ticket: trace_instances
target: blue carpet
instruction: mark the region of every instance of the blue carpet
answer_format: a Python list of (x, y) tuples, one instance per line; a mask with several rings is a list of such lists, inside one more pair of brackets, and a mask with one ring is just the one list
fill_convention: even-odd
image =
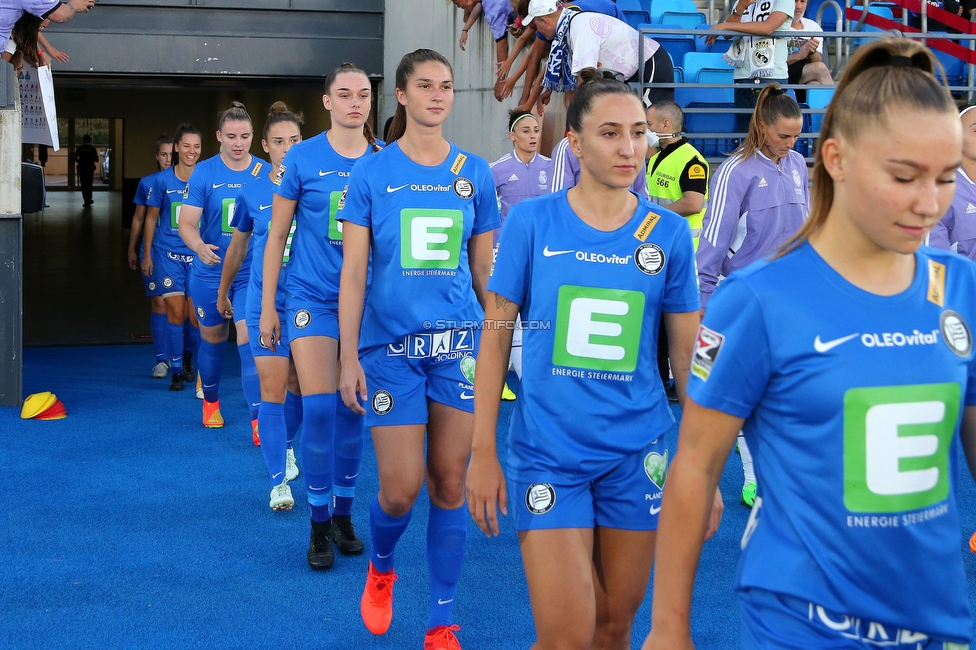
[[(308, 510), (301, 478), (293, 486), (297, 507), (289, 513), (272, 513), (268, 507), (267, 477), (260, 451), (251, 444), (249, 418), (242, 394), (236, 350), (229, 344), (221, 400), (226, 427), (209, 431), (200, 426), (200, 406), (191, 389), (170, 394), (166, 381), (151, 380), (152, 352), (147, 346), (37, 348), (25, 350), (25, 393), (55, 391), (70, 412), (66, 421), (21, 421), (17, 409), (0, 408), (0, 427), (5, 453), (0, 538), (0, 648), (420, 648), (427, 618), (426, 495), (422, 493), (411, 524), (398, 547), (394, 622), (385, 637), (372, 637), (358, 618), (367, 559), (337, 556), (334, 570), (318, 574), (307, 568)], [(527, 648), (535, 637), (515, 532), (507, 520), (500, 538), (488, 540), (470, 523), (467, 553), (455, 614), (466, 649)], [(693, 625), (699, 649), (737, 648), (736, 602), (731, 588), (740, 537), (749, 511), (737, 503), (742, 471), (733, 455), (721, 482), (728, 506), (720, 533), (706, 545), (698, 580)], [(377, 489), (374, 455), (368, 443), (352, 519), (368, 538), (368, 506)], [(968, 476), (960, 477), (963, 531), (976, 530), (976, 490)], [(650, 593), (635, 621), (633, 647), (638, 648), (649, 628)], [(976, 591), (976, 561), (967, 553), (971, 601)], [(503, 406), (502, 430), (511, 406)], [(669, 433), (669, 447), (674, 450), (674, 431)]]

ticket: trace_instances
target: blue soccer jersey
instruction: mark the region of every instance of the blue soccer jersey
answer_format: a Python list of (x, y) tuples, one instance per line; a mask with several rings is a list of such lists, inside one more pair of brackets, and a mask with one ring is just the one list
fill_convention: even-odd
[(175, 169), (171, 168), (156, 174), (153, 188), (147, 199), (147, 206), (158, 208), (159, 212), (153, 240), (153, 247), (163, 250), (183, 255), (191, 255), (192, 252), (179, 235), (178, 228), (181, 208), (185, 195), (188, 183), (179, 179), (175, 173)]
[[(259, 326), (262, 304), (264, 254), (271, 222), (274, 187), (267, 174), (262, 174), (242, 189), (236, 200), (235, 226), (240, 232), (252, 232), (250, 248), (252, 258), (247, 295), (245, 320), (249, 327)], [(280, 315), (285, 312), (285, 284), (287, 280), (287, 266), (283, 263), (280, 272), (276, 293), (276, 308)], [(286, 243), (285, 256), (289, 254), (289, 245)]]
[(640, 450), (671, 427), (673, 420), (657, 369), (657, 335), (662, 312), (688, 312), (700, 309), (692, 243), (687, 220), (642, 198), (631, 220), (612, 233), (596, 230), (574, 215), (565, 191), (523, 201), (512, 208), (503, 227), (489, 289), (521, 306), (520, 313), (524, 329), (522, 388), (511, 419), (508, 459), (510, 478), (517, 481), (519, 471), (574, 467), (584, 474), (605, 471), (606, 466)]
[[(290, 294), (301, 300), (337, 303), (342, 261), (342, 225), (336, 218), (341, 198), (349, 180), (351, 170), (357, 159), (343, 157), (333, 149), (325, 132), (295, 145), (288, 152), (275, 177), (275, 193), (285, 198), (297, 201), (295, 216), (295, 229), (291, 249), (292, 261), (287, 288)], [(369, 145), (364, 156), (372, 154), (374, 149)]]
[(896, 296), (877, 296), (853, 286), (827, 265), (808, 242), (779, 259), (758, 262), (724, 280), (710, 300), (693, 355), (688, 395), (698, 404), (742, 418), (761, 489), (742, 541), (737, 589), (758, 588), (804, 599), (834, 612), (938, 638), (961, 641), (969, 639), (971, 627), (966, 578), (960, 548), (960, 526), (954, 494), (957, 455), (952, 451), (964, 406), (976, 404), (972, 325), (976, 323), (976, 265), (960, 256), (923, 246), (915, 255), (916, 271), (912, 286)]
[(156, 172), (140, 179), (132, 201), (135, 205), (142, 206), (147, 206), (149, 197), (151, 193), (155, 180), (155, 177), (162, 172)]
[(500, 220), (492, 176), (487, 162), (452, 145), (446, 161), (437, 166), (424, 166), (410, 160), (395, 142), (376, 154), (360, 159), (354, 166), (339, 219), (372, 229), (371, 246), (372, 278), (365, 306), (360, 344), (362, 349), (401, 341), (405, 335), (469, 326), (483, 321), (483, 311), (473, 291), (467, 248), (470, 237), (499, 228)]
[[(252, 156), (251, 164), (245, 170), (235, 171), (228, 168), (219, 155), (198, 163), (188, 186), (188, 194), (184, 201), (185, 205), (203, 208), (200, 224), (201, 237), (204, 242), (219, 247), (213, 252), (223, 260), (230, 242), (235, 224), (236, 199), (244, 185), (269, 172), (269, 163)], [(215, 286), (219, 285), (222, 269), (222, 262), (211, 267), (195, 259), (192, 271), (198, 278)], [(241, 267), (241, 273), (249, 273), (251, 261), (250, 249)]]

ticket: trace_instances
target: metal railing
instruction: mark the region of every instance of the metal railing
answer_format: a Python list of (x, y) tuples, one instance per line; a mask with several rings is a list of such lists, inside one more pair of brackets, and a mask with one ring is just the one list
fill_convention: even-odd
[[(892, 34), (922, 41), (931, 40), (945, 40), (968, 41), (970, 50), (976, 48), (976, 34), (956, 34), (917, 32), (843, 30), (845, 23), (850, 23), (859, 28), (863, 27), (868, 7), (864, 6), (864, 13), (857, 22), (844, 20), (838, 22), (839, 31), (810, 32), (806, 31), (790, 31), (782, 37), (793, 37), (833, 39), (835, 43), (835, 57), (832, 74), (835, 78), (846, 64), (853, 39), (882, 38)], [(642, 96), (646, 89), (658, 88), (693, 89), (738, 89), (756, 86), (746, 83), (700, 83), (687, 80), (683, 83), (675, 82), (667, 83), (631, 82)], [(742, 36), (741, 32), (722, 30), (698, 30), (682, 28), (659, 28), (655, 25), (645, 25), (640, 28), (641, 36), (717, 36), (735, 37)], [(728, 107), (683, 107), (684, 114), (752, 114), (753, 108), (738, 108), (729, 103)], [(747, 134), (741, 131), (729, 132), (696, 132), (684, 133), (691, 140), (740, 140)], [(971, 99), (974, 91), (973, 77), (974, 66), (967, 63), (968, 68), (967, 85), (948, 86), (951, 92), (964, 94)], [(783, 84), (782, 88), (798, 91), (816, 89), (830, 89), (836, 86), (798, 84)], [(800, 140), (808, 140), (810, 153), (814, 151), (820, 133), (806, 131), (800, 134)], [(801, 112), (805, 115), (824, 114), (826, 108), (811, 108), (801, 105)], [(644, 41), (641, 37), (639, 45), (639, 58), (643, 61)], [(725, 157), (705, 156), (711, 162), (720, 162)], [(821, 9), (829, 3), (840, 7), (836, 0), (826, 0)], [(903, 20), (907, 20), (907, 10), (903, 10)], [(682, 67), (680, 62), (674, 62), (676, 68)], [(813, 157), (807, 156), (808, 163), (812, 163)], [(816, 15), (822, 19), (822, 10)]]

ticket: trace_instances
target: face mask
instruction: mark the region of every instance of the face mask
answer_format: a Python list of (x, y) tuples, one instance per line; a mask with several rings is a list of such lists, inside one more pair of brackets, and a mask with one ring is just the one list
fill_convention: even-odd
[(660, 143), (659, 135), (655, 131), (648, 130), (646, 134), (649, 149), (650, 148), (658, 148)]

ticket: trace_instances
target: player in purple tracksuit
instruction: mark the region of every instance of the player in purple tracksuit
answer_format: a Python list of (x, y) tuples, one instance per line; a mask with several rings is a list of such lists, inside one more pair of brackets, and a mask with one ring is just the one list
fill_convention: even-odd
[(515, 149), (490, 165), (500, 205), (502, 221), (504, 220), (512, 206), (524, 199), (549, 193), (551, 170), (551, 159), (538, 153), (538, 146), (541, 138), (539, 121), (531, 112), (516, 110), (510, 111), (509, 136)]
[(951, 206), (939, 223), (934, 227), (930, 234), (929, 245), (946, 250), (952, 250), (976, 261), (976, 180), (976, 137), (976, 106), (966, 106), (960, 113), (963, 130), (963, 162), (956, 174), (955, 191)]
[[(722, 278), (776, 251), (799, 229), (808, 215), (809, 195), (807, 167), (803, 157), (792, 149), (802, 128), (802, 116), (796, 101), (775, 83), (769, 83), (759, 94), (747, 137), (742, 144), (718, 169), (711, 180), (709, 204), (703, 219), (701, 236), (696, 256), (703, 309)], [(751, 454), (740, 432), (738, 448), (745, 473), (741, 501), (751, 508), (756, 498), (756, 483)]]
[[(578, 183), (580, 175), (580, 165), (578, 157), (570, 150), (568, 138), (563, 138), (554, 148), (552, 154), (552, 178), (550, 184), (550, 192), (554, 193), (564, 189), (572, 188)], [(646, 168), (644, 173), (638, 175), (631, 187), (634, 193), (643, 198), (649, 198), (647, 187)]]

